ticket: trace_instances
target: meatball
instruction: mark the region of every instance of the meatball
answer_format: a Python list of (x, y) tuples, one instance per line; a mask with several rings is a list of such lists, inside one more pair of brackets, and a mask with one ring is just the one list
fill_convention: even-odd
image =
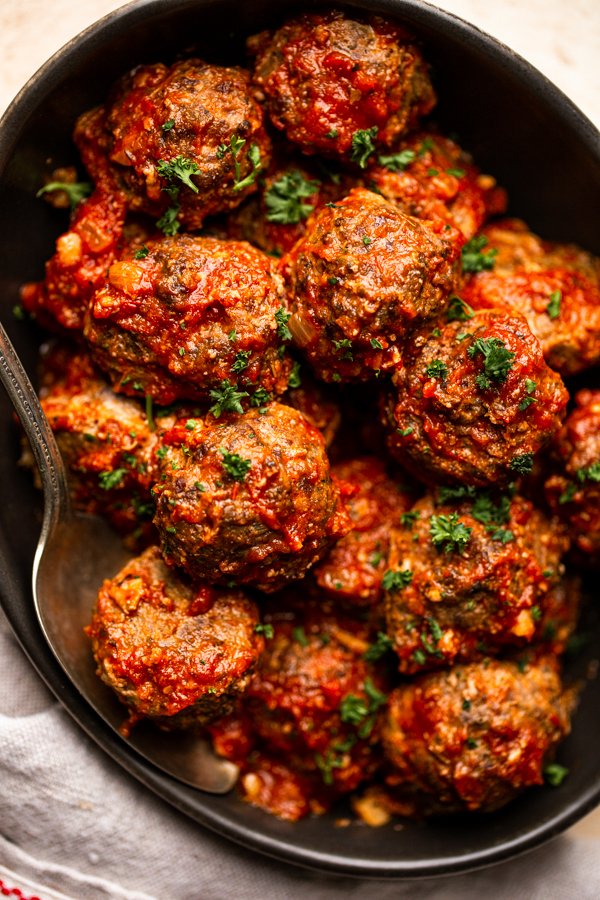
[(470, 277), (461, 292), (462, 299), (476, 309), (494, 307), (517, 312), (525, 316), (532, 331), (540, 341), (547, 363), (563, 375), (569, 376), (600, 363), (600, 261), (576, 246), (543, 241), (518, 220), (511, 219), (487, 226), (481, 235), (487, 242), (485, 253), (495, 252), (493, 270), (480, 271)]
[(395, 204), (405, 214), (429, 220), (438, 219), (459, 229), (466, 240), (472, 238), (490, 216), (504, 212), (506, 207), (506, 195), (492, 176), (481, 174), (468, 155), (451, 139), (432, 132), (421, 132), (411, 135), (397, 145), (392, 153), (379, 155), (377, 162), (369, 166), (365, 176), (367, 185)]
[(527, 786), (543, 784), (543, 767), (551, 760), (557, 744), (569, 731), (574, 697), (563, 690), (554, 660), (547, 658), (523, 667), (513, 662), (488, 660), (421, 676), (391, 692), (383, 733), (384, 752), (392, 767), (389, 782), (397, 785), (397, 793), (412, 797), (421, 812), (449, 813), (469, 810), (492, 811), (500, 808)]
[(91, 639), (99, 675), (131, 710), (133, 720), (147, 716), (166, 728), (202, 725), (230, 710), (236, 698), (247, 686), (251, 671), (264, 647), (264, 639), (255, 631), (259, 621), (256, 605), (240, 590), (221, 591), (203, 584), (193, 586), (182, 579), (164, 564), (157, 547), (150, 547), (140, 556), (131, 560), (113, 579), (106, 580), (100, 590), (90, 626), (86, 630)]
[(158, 442), (157, 432), (152, 432), (144, 412), (134, 400), (116, 395), (92, 367), (88, 355), (59, 348), (45, 362), (47, 373), (42, 377), (47, 386), (41, 391), (41, 404), (53, 431), (68, 471), (70, 492), (75, 507), (87, 513), (104, 515), (121, 533), (147, 538), (152, 530), (151, 523), (154, 507), (150, 491), (153, 477), (153, 451)]
[[(107, 269), (128, 242), (124, 229), (126, 210), (126, 197), (106, 171), (106, 167), (98, 166), (95, 172), (96, 187), (91, 197), (78, 203), (73, 213), (69, 229), (56, 240), (56, 252), (46, 264), (44, 281), (37, 283), (28, 283), (21, 288), (21, 298), (24, 308), (44, 326), (54, 331), (78, 332), (82, 330), (85, 313), (94, 291), (104, 283)], [(84, 116), (80, 126), (83, 133), (81, 139), (97, 126), (100, 111), (94, 110)]]
[(235, 208), (256, 186), (256, 175), (270, 160), (270, 142), (263, 125), (263, 108), (252, 98), (249, 73), (240, 68), (210, 65), (197, 59), (186, 59), (169, 67), (162, 64), (138, 66), (119, 82), (105, 111), (105, 120), (97, 130), (97, 165), (106, 165), (101, 155), (104, 147), (115, 176), (126, 191), (129, 209), (162, 217), (157, 226), (172, 235), (181, 225), (190, 230), (199, 229), (206, 215)]
[(393, 456), (418, 477), (431, 483), (463, 483), (479, 486), (505, 483), (531, 470), (535, 453), (550, 440), (561, 424), (568, 397), (561, 377), (546, 366), (539, 343), (520, 316), (492, 310), (476, 312), (468, 321), (440, 322), (440, 327), (423, 331), (407, 348), (393, 376), (393, 386), (384, 405), (384, 415), (388, 428), (388, 447)]
[(332, 206), (321, 207), (309, 220), (305, 234), (283, 260), (283, 269), (290, 291), (293, 315), (289, 325), (295, 341), (305, 354), (319, 377), (326, 381), (364, 381), (397, 364), (408, 330), (444, 311), (457, 278), (459, 244), (435, 233), (429, 224), (404, 215), (395, 206), (376, 194), (362, 189), (353, 189), (349, 195)]
[(258, 391), (258, 404), (272, 393), (281, 394), (287, 387), (291, 364), (281, 349), (287, 333), (283, 291), (271, 259), (248, 244), (188, 235), (150, 239), (142, 252), (127, 254), (109, 268), (107, 284), (95, 293), (85, 323), (85, 334), (96, 362), (108, 373), (116, 390), (135, 395), (149, 395), (162, 405), (184, 398), (207, 401), (224, 392), (231, 409)]
[(350, 18), (339, 12), (303, 15), (289, 21), (274, 33), (264, 32), (249, 39), (248, 46), (255, 58), (254, 81), (263, 95), (273, 124), (305, 152), (348, 158), (362, 165), (378, 143), (388, 146), (434, 107), (435, 97), (422, 56), (405, 32), (396, 25), (375, 17), (362, 21)]
[(545, 487), (546, 498), (551, 508), (567, 525), (580, 561), (584, 561), (589, 565), (597, 565), (600, 558), (600, 390), (584, 389), (575, 394), (575, 405), (555, 439), (552, 449), (556, 471), (546, 480)]
[(335, 544), (325, 558), (313, 568), (313, 575), (319, 587), (334, 599), (360, 606), (377, 604), (382, 597), (382, 578), (387, 569), (391, 528), (401, 525), (405, 514), (413, 504), (415, 496), (409, 487), (388, 475), (385, 464), (377, 457), (364, 457), (339, 463), (331, 469), (337, 478), (354, 487), (355, 494), (345, 502), (352, 524), (352, 530)]
[(558, 522), (549, 520), (526, 499), (467, 489), (442, 489), (437, 504), (431, 494), (416, 502), (407, 525), (392, 531), (388, 569), (382, 582), (386, 590), (385, 609), (388, 634), (393, 641), (401, 672), (410, 673), (474, 659), (487, 654), (496, 655), (512, 645), (517, 647), (540, 638), (544, 629), (544, 605), (549, 591), (558, 585), (563, 571), (561, 559), (570, 544)]
[(265, 179), (260, 183), (259, 192), (228, 217), (228, 233), (231, 238), (247, 240), (269, 254), (279, 257), (288, 252), (304, 233), (307, 219), (314, 210), (328, 202), (333, 202), (346, 194), (357, 181), (341, 173), (327, 173), (316, 165), (310, 166), (307, 162), (284, 158), (277, 165), (273, 166)]
[(162, 438), (172, 449), (164, 459), (164, 478), (156, 485), (157, 509), (155, 520), (167, 562), (181, 567), (194, 577), (218, 583), (236, 581), (270, 592), (303, 575), (351, 525), (342, 506), (338, 485), (332, 478), (321, 433), (298, 411), (274, 402), (266, 407), (221, 421), (184, 419)]
[(297, 410), (313, 425), (322, 433), (326, 446), (328, 449), (336, 436), (341, 425), (342, 415), (339, 404), (331, 389), (310, 377), (307, 372), (302, 371), (301, 380), (288, 390), (281, 401)]
[(283, 610), (270, 618), (273, 632), (251, 681), (244, 701), (255, 731), (269, 752), (282, 756), (296, 771), (320, 773), (323, 784), (341, 793), (352, 790), (378, 767), (379, 756), (376, 752), (381, 711), (386, 701), (386, 684), (380, 672), (363, 657), (368, 645), (369, 632), (364, 624), (342, 616), (322, 601), (305, 602), (298, 613), (282, 600)]

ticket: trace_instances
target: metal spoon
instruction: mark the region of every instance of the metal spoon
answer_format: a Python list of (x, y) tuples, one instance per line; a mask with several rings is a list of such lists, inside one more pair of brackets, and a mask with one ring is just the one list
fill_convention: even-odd
[(118, 730), (125, 717), (124, 708), (96, 674), (90, 644), (82, 629), (89, 623), (97, 592), (104, 579), (115, 575), (128, 557), (119, 538), (101, 518), (75, 513), (71, 508), (66, 469), (49, 424), (30, 381), (3, 327), (0, 322), (0, 378), (18, 414), (31, 445), (40, 474), (44, 493), (44, 517), (33, 566), (32, 583), (34, 605), (44, 636), (62, 668), (86, 700), (113, 730), (145, 759), (181, 782), (210, 793), (223, 794), (233, 787), (240, 771), (232, 762), (215, 757), (207, 742), (188, 732), (165, 733), (146, 723), (134, 727), (130, 736), (125, 739)]

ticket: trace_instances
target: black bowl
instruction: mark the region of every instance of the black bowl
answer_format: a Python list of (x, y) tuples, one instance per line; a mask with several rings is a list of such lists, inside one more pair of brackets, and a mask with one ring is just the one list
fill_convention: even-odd
[[(289, 825), (241, 803), (234, 794), (217, 798), (181, 785), (146, 763), (97, 717), (67, 679), (49, 651), (34, 616), (30, 586), (32, 560), (40, 524), (40, 504), (28, 473), (17, 470), (18, 438), (7, 399), (0, 396), (0, 593), (13, 629), (39, 673), (84, 730), (127, 771), (188, 816), (239, 843), (287, 861), (344, 874), (391, 878), (439, 875), (483, 866), (527, 850), (567, 828), (600, 800), (600, 681), (586, 685), (571, 735), (560, 749), (559, 761), (570, 768), (570, 775), (560, 788), (535, 788), (494, 815), (465, 817), (395, 830), (392, 824), (376, 830), (353, 824), (342, 830), (334, 826), (333, 815)], [(10, 314), (22, 282), (41, 277), (55, 238), (67, 221), (34, 196), (43, 175), (57, 165), (78, 162), (69, 136), (77, 114), (101, 101), (113, 80), (136, 63), (172, 60), (181, 51), (193, 51), (215, 62), (241, 61), (245, 35), (279, 22), (290, 13), (318, 5), (307, 0), (302, 5), (276, 0), (141, 0), (112, 13), (69, 43), (41, 68), (15, 100), (0, 124), (0, 249), (1, 315), (28, 370), (34, 371), (38, 337), (29, 323), (16, 322)], [(337, 4), (350, 9), (366, 9), (396, 18), (422, 39), (440, 97), (436, 120), (473, 152), (482, 169), (492, 172), (510, 191), (511, 209), (545, 237), (574, 241), (600, 253), (597, 213), (600, 208), (600, 151), (597, 131), (563, 94), (510, 50), (463, 21), (417, 0), (365, 0)], [(569, 674), (583, 673), (593, 655), (593, 641), (588, 657), (580, 657)], [(597, 647), (600, 625), (590, 624)]]

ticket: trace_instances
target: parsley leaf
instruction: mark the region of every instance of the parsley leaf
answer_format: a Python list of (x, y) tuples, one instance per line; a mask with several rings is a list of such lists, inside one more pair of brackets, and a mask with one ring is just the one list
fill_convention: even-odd
[(586, 481), (600, 482), (600, 461), (597, 461), (586, 467), (582, 467), (577, 470), (577, 478), (582, 483)]
[(476, 383), (481, 390), (491, 387), (492, 379), (499, 384), (504, 383), (513, 365), (515, 354), (507, 349), (505, 345), (500, 339), (494, 338), (487, 339), (479, 338), (472, 343), (467, 352), (469, 357), (473, 359), (480, 353), (484, 359), (484, 373), (476, 376)]
[(394, 172), (404, 171), (409, 164), (416, 158), (416, 151), (408, 149), (389, 155), (378, 155), (378, 161), (380, 165)]
[(492, 248), (484, 252), (483, 248), (487, 246), (488, 240), (483, 234), (472, 238), (464, 245), (461, 252), (463, 272), (470, 272), (475, 273), (493, 269), (498, 249)]
[(304, 202), (304, 199), (313, 195), (319, 190), (320, 182), (306, 180), (299, 171), (295, 170), (286, 173), (271, 185), (265, 193), (264, 197), (267, 210), (266, 218), (269, 221), (281, 224), (297, 224), (303, 219), (307, 218), (314, 209), (314, 205)]
[(458, 513), (454, 513), (449, 516), (445, 515), (432, 515), (430, 521), (430, 532), (432, 543), (437, 547), (448, 553), (457, 551), (462, 553), (462, 551), (470, 539), (472, 528), (464, 524), (459, 518)]
[(238, 351), (235, 358), (234, 362), (231, 367), (231, 371), (237, 374), (243, 372), (247, 368), (251, 354), (250, 350), (245, 351)]
[(135, 254), (134, 253), (134, 258), (137, 260), (145, 259), (149, 253), (149, 249), (144, 243), (141, 248), (137, 250)]
[(177, 218), (180, 208), (179, 204), (176, 203), (168, 208), (163, 215), (156, 223), (157, 228), (163, 232), (167, 236), (174, 236), (179, 230), (180, 224)]
[(559, 317), (561, 310), (562, 292), (558, 290), (550, 294), (548, 303), (545, 310), (549, 317), (549, 318), (553, 320)]
[(530, 379), (525, 379), (525, 383), (526, 395), (519, 404), (519, 410), (524, 411), (531, 405), (537, 401), (534, 395), (537, 387), (537, 383)]
[(400, 590), (409, 585), (413, 579), (413, 575), (412, 571), (407, 569), (403, 570), (396, 570), (388, 569), (384, 574), (382, 580), (382, 586), (385, 591), (395, 592)]
[(76, 182), (72, 183), (68, 182), (52, 181), (45, 185), (36, 192), (36, 199), (47, 193), (52, 193), (60, 191), (66, 194), (70, 205), (73, 210), (80, 202), (90, 196), (92, 192), (92, 187), (91, 183), (85, 182)]
[(551, 763), (546, 765), (543, 772), (545, 781), (553, 787), (559, 787), (569, 774), (569, 769), (557, 763)]
[(458, 296), (452, 296), (450, 300), (446, 315), (448, 321), (466, 321), (474, 317), (474, 309)]
[(288, 380), (288, 386), (293, 389), (301, 387), (302, 381), (300, 372), (301, 368), (301, 364), (297, 361), (294, 361), (292, 367)]
[(363, 655), (363, 660), (370, 662), (374, 662), (378, 660), (393, 648), (393, 642), (388, 635), (380, 631), (379, 631), (375, 642), (369, 646)]
[(509, 464), (509, 468), (521, 475), (525, 475), (531, 472), (533, 468), (534, 458), (532, 453), (525, 453), (514, 457)]
[(287, 313), (283, 307), (280, 307), (275, 313), (275, 320), (277, 324), (277, 334), (280, 339), (286, 341), (292, 339), (292, 334), (287, 324), (291, 317), (291, 313)]
[(195, 193), (198, 193), (198, 188), (191, 179), (192, 174), (196, 174), (200, 171), (198, 165), (192, 160), (186, 157), (179, 155), (172, 161), (160, 160), (157, 166), (157, 170), (158, 174), (172, 182), (178, 179)]
[(252, 144), (249, 149), (247, 156), (252, 166), (252, 170), (245, 178), (241, 179), (241, 167), (238, 156), (241, 149), (247, 140), (243, 139), (234, 134), (230, 138), (229, 146), (224, 143), (220, 145), (217, 150), (217, 154), (218, 158), (222, 158), (228, 153), (232, 154), (234, 165), (234, 181), (233, 190), (238, 191), (243, 190), (255, 181), (256, 176), (262, 167), (260, 156), (260, 150), (257, 144)]
[(366, 166), (369, 158), (376, 150), (373, 140), (377, 136), (378, 132), (377, 126), (373, 126), (372, 128), (364, 130), (357, 130), (352, 137), (350, 159), (364, 169)]
[(224, 448), (220, 448), (220, 452), (223, 458), (222, 465), (225, 471), (234, 481), (243, 482), (251, 467), (251, 460), (245, 459), (237, 454), (228, 452)]
[(117, 468), (117, 469), (105, 471), (99, 473), (99, 483), (101, 488), (107, 491), (121, 486), (124, 478), (127, 473), (127, 470), (123, 468)]
[(431, 377), (444, 381), (446, 380), (448, 373), (448, 367), (442, 360), (436, 359), (431, 362), (426, 368), (426, 374)]
[(243, 408), (241, 404), (241, 399), (249, 396), (246, 391), (238, 391), (237, 386), (233, 384), (228, 380), (224, 380), (218, 389), (211, 389), (209, 396), (214, 402), (209, 411), (213, 414), (215, 418), (219, 418), (223, 412), (230, 412), (243, 413)]
[(260, 623), (254, 626), (254, 633), (259, 634), (263, 634), (266, 639), (272, 639), (274, 635), (274, 628), (272, 624), (268, 623), (266, 624)]

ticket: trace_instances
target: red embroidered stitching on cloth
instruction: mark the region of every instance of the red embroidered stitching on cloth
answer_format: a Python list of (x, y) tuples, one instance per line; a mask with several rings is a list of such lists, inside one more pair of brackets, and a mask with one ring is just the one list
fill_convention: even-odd
[(0, 895), (8, 897), (12, 896), (21, 900), (42, 900), (38, 895), (30, 896), (26, 896), (19, 887), (10, 887), (0, 879)]

